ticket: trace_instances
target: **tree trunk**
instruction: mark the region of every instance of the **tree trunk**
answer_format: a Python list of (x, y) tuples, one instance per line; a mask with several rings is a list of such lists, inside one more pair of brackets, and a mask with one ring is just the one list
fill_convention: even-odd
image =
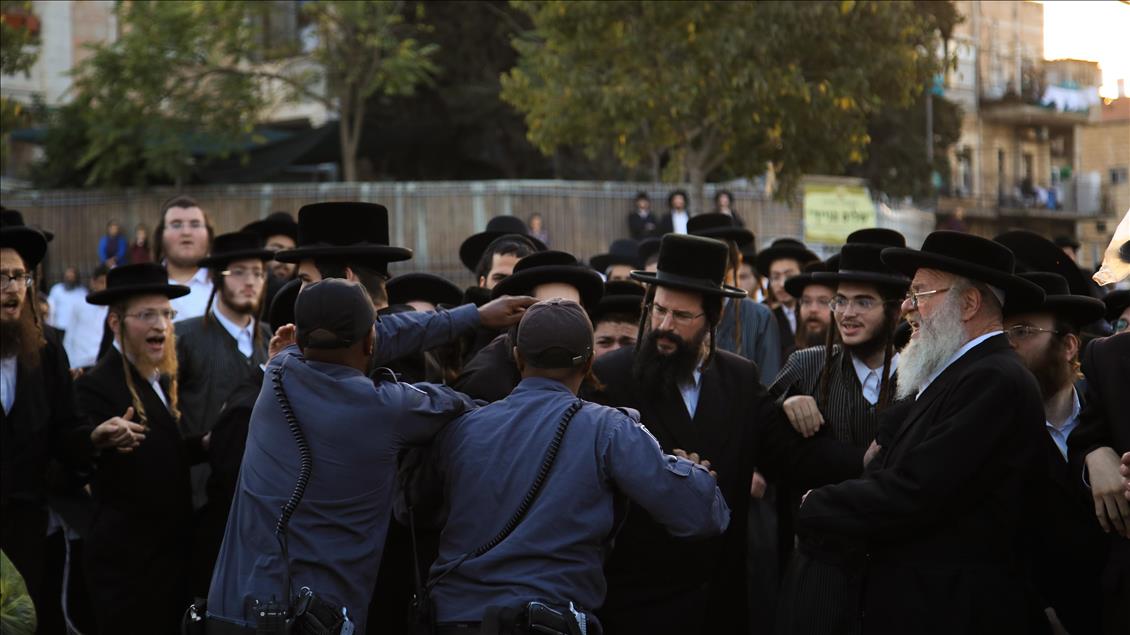
[(341, 147), (341, 156), (344, 182), (353, 182), (357, 180), (357, 154), (362, 130), (364, 111), (364, 101), (358, 98), (358, 93), (354, 87), (347, 87), (340, 99), (339, 114), (339, 136)]
[(688, 161), (686, 167), (691, 186), (690, 194), (691, 200), (690, 209), (693, 215), (704, 213), (710, 211), (707, 207), (705, 193), (705, 181), (706, 171), (702, 165)]
[(658, 183), (662, 181), (661, 166), (661, 156), (659, 152), (653, 152), (651, 155), (651, 175), (653, 183)]

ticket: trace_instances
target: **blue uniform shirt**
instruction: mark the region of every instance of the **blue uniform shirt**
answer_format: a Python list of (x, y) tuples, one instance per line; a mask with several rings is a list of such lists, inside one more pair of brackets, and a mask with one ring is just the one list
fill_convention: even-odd
[(470, 304), (465, 304), (450, 310), (440, 310), (433, 312), (407, 312), (385, 315), (376, 323), (377, 339), (374, 361), (379, 365), (397, 360), (405, 356), (449, 343), (463, 333), (480, 324), (477, 306)]
[(286, 567), (273, 531), (280, 511), (294, 490), (300, 467), (299, 451), (273, 391), (272, 369), (282, 367), (284, 388), (311, 450), (313, 465), (306, 491), (289, 523), (288, 540), (293, 590), (306, 586), (333, 603), (347, 607), (361, 634), (365, 631), (366, 613), (382, 555), (395, 487), (398, 451), (404, 444), (426, 442), (444, 425), (474, 404), (449, 388), (427, 384), (374, 383), (359, 371), (345, 366), (307, 361), (293, 345), (272, 359), (250, 421), (247, 444), (223, 542), (213, 574), (208, 602), (209, 615), (241, 624), (254, 624), (251, 608), (253, 599), (286, 601)]
[[(573, 602), (589, 611), (603, 604), (606, 588), (602, 567), (614, 523), (614, 492), (619, 491), (643, 507), (676, 537), (718, 536), (729, 524), (729, 509), (708, 471), (688, 461), (663, 454), (654, 437), (620, 410), (586, 402), (571, 422), (543, 488), (524, 519), (504, 541), (481, 557), (468, 560), (433, 587), (437, 622), (481, 621), (486, 606), (520, 606), (534, 599), (556, 604)], [(560, 382), (542, 378), (525, 378), (507, 398), (460, 417), (436, 436), (436, 464), (442, 473), (450, 507), (432, 577), (449, 568), (459, 557), (492, 539), (512, 515), (531, 486), (562, 415), (577, 398)]]

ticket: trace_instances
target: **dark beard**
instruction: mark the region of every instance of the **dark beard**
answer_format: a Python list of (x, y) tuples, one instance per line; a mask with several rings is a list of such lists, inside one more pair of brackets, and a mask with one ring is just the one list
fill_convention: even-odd
[(259, 300), (255, 300), (248, 306), (239, 306), (235, 303), (239, 301), (236, 292), (231, 291), (225, 287), (221, 287), (220, 292), (226, 306), (233, 311), (243, 315), (249, 315), (254, 316), (259, 314)]
[(1042, 397), (1046, 401), (1072, 382), (1073, 376), (1071, 364), (1062, 358), (1062, 341), (1054, 338), (1047, 348), (1035, 368), (1030, 368), (1038, 383)]
[(797, 345), (798, 349), (808, 348), (825, 344), (828, 333), (828, 327), (816, 321), (811, 322), (813, 323), (820, 324), (820, 328), (813, 330), (807, 328), (807, 320), (798, 331), (797, 338)]
[[(674, 332), (668, 331), (652, 331), (646, 334), (643, 341), (637, 346), (632, 370), (633, 376), (648, 393), (655, 395), (669, 394), (673, 391), (677, 391), (680, 383), (690, 379), (699, 362), (699, 353), (708, 332), (704, 329), (694, 340), (688, 342)], [(675, 342), (677, 347), (675, 351), (668, 355), (660, 354), (656, 345), (660, 334)]]

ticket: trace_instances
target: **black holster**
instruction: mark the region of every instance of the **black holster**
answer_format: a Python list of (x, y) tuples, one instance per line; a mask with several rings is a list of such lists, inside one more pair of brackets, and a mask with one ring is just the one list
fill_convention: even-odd
[(527, 604), (519, 609), (504, 607), (489, 607), (485, 610), (480, 635), (601, 635), (601, 629), (595, 621), (590, 622), (586, 613), (575, 608), (571, 603), (565, 607), (558, 607), (535, 601)]

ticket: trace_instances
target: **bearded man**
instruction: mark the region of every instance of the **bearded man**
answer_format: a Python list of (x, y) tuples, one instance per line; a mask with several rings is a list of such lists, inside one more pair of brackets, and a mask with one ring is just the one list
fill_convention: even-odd
[(693, 543), (675, 540), (644, 509), (632, 507), (605, 568), (609, 586), (606, 602), (599, 614), (607, 632), (659, 633), (745, 632), (747, 619), (746, 520), (754, 464), (771, 476), (783, 469), (803, 483), (833, 482), (860, 473), (862, 453), (822, 439), (804, 440), (784, 422), (779, 409), (761, 386), (756, 363), (714, 347), (713, 339), (722, 314), (723, 297), (745, 298), (745, 291), (724, 284), (729, 250), (725, 243), (700, 236), (668, 235), (662, 239), (656, 273), (634, 271), (631, 277), (650, 286), (644, 301), (644, 315), (636, 346), (613, 351), (596, 362), (594, 372), (604, 388), (593, 397), (602, 403), (636, 409), (666, 453), (681, 451), (709, 462), (718, 473), (718, 484), (732, 511), (730, 526), (721, 537)]
[[(260, 236), (267, 250), (277, 252), (295, 248), (297, 244), (298, 225), (289, 212), (279, 211), (272, 213), (264, 219), (244, 226), (240, 231), (254, 233)], [(266, 287), (266, 294), (261, 306), (264, 318), (274, 297), (285, 284), (296, 277), (298, 267), (294, 264), (272, 260), (267, 263), (268, 276)]]
[(836, 271), (838, 255), (825, 261), (810, 263), (804, 267), (804, 273), (785, 280), (785, 288), (798, 302), (798, 323), (793, 345), (787, 349), (786, 360), (796, 351), (825, 344), (832, 326), (832, 313), (830, 304), (835, 293), (835, 286), (825, 282), (817, 282), (813, 277), (814, 273)]
[(1020, 305), (1012, 302), (1005, 305), (1005, 330), (1011, 344), (1037, 379), (1043, 400), (1047, 433), (1044, 445), (1048, 480), (1045, 492), (1043, 522), (1034, 528), (1040, 541), (1034, 566), (1034, 578), (1049, 619), (1071, 633), (1101, 633), (1101, 584), (1103, 565), (1108, 555), (1109, 541), (1095, 521), (1093, 507), (1068, 463), (1067, 440), (1077, 424), (1084, 401), (1074, 385), (1079, 378), (1080, 330), (1103, 315), (1105, 307), (1102, 302), (1094, 298), (1072, 294), (1066, 279), (1057, 274), (1038, 272), (1019, 274), (1045, 289), (1046, 299), (1042, 304)]
[(1013, 252), (995, 242), (959, 232), (937, 231), (927, 237), (920, 252), (904, 248), (884, 248), (881, 262), (913, 279), (902, 308), (914, 332), (900, 356), (897, 398), (914, 400), (866, 468), (864, 477), (816, 489), (806, 495), (798, 513), (798, 532), (853, 545), (866, 554), (867, 570), (858, 616), (864, 633), (988, 633), (1025, 632), (1045, 616), (1034, 614), (1024, 565), (1044, 466), (1042, 450), (1044, 418), (1038, 385), (1009, 345), (1001, 327), (1003, 302), (1041, 302), (1044, 294), (1038, 286), (1015, 276)]
[[(109, 306), (107, 322), (114, 336), (114, 346), (92, 370), (75, 381), (79, 403), (89, 418), (92, 441), (104, 437), (124, 439), (118, 451), (99, 454), (91, 486), (97, 509), (86, 540), (86, 573), (95, 615), (102, 633), (174, 632), (189, 598), (187, 570), (189, 560), (192, 507), (189, 466), (205, 459), (202, 437), (182, 438), (173, 323), (176, 313), (169, 300), (189, 294), (185, 286), (168, 284), (168, 272), (159, 265), (149, 263), (120, 266), (109, 271), (106, 289), (87, 296), (88, 303)], [(118, 414), (131, 425), (116, 427), (94, 423)]]

